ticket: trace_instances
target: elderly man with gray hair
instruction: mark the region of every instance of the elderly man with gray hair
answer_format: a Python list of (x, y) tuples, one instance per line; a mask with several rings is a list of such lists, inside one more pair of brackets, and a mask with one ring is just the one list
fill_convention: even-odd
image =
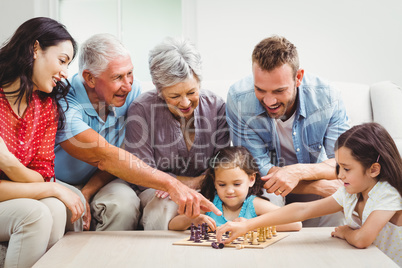
[[(159, 171), (174, 177), (179, 181), (196, 190), (200, 188), (200, 184), (204, 177), (204, 172), (208, 168), (209, 160), (218, 150), (229, 145), (230, 141), (229, 132), (225, 114), (225, 103), (220, 97), (205, 89), (200, 90), (201, 82), (201, 58), (199, 53), (188, 40), (168, 38), (151, 50), (149, 57), (149, 64), (151, 76), (156, 89), (143, 94), (134, 101), (129, 108), (125, 144), (125, 148), (149, 165)], [(169, 199), (169, 193), (149, 188), (138, 186), (137, 191), (141, 200), (141, 207), (143, 211), (141, 222), (145, 230), (166, 230), (171, 219), (177, 215), (177, 205)]]
[[(140, 93), (141, 89), (140, 84), (133, 76), (133, 67), (129, 52), (114, 36), (107, 34), (99, 34), (93, 36), (83, 43), (80, 49), (79, 64), (79, 73), (73, 76), (70, 80), (72, 87), (67, 97), (67, 101), (62, 103), (66, 110), (66, 127), (62, 130), (58, 130), (56, 138), (55, 158), (55, 167), (56, 179), (81, 190), (80, 195), (87, 201), (87, 210), (83, 218), (83, 226), (75, 226), (75, 230), (131, 230), (136, 229), (140, 215), (139, 206), (139, 199), (130, 186), (128, 182), (165, 191), (169, 193), (173, 201), (178, 204), (178, 212), (193, 217), (197, 216), (202, 208), (219, 212), (211, 203), (196, 192), (166, 173), (155, 170), (133, 155), (121, 148), (123, 143), (126, 125), (127, 111), (130, 104)], [(91, 216), (90, 210), (92, 210), (92, 225), (90, 228)]]

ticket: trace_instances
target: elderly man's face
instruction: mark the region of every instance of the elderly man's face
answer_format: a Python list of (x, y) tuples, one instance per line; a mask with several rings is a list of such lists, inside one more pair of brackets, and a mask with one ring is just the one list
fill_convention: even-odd
[(128, 94), (131, 91), (134, 77), (133, 76), (133, 66), (130, 56), (120, 56), (109, 63), (107, 69), (99, 76), (95, 78), (95, 91), (100, 101), (104, 101), (107, 105), (111, 105), (116, 107), (120, 107), (124, 105)]
[(253, 63), (253, 69), (255, 92), (257, 98), (264, 107), (271, 118), (279, 119), (279, 118), (287, 120), (293, 113), (296, 107), (295, 103), (297, 94), (297, 88), (301, 83), (304, 74), (304, 70), (300, 69), (297, 73), (295, 78), (293, 75), (292, 69), (287, 63), (270, 71), (263, 70), (257, 63)]

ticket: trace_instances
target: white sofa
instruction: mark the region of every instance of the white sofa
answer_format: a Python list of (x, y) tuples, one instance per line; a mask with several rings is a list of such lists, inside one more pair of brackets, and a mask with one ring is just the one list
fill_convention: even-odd
[[(385, 81), (370, 85), (339, 82), (333, 83), (341, 92), (350, 121), (351, 126), (367, 122), (375, 121), (383, 125), (390, 133), (396, 143), (400, 153), (402, 153), (402, 110), (400, 106), (402, 103), (402, 89), (389, 81)], [(236, 81), (223, 80), (218, 81), (202, 81), (202, 88), (208, 89), (214, 92), (220, 96), (225, 100), (229, 87)], [(6, 243), (0, 243), (0, 268), (3, 264), (6, 250)], [(143, 91), (151, 90), (155, 86), (150, 82), (143, 82)]]

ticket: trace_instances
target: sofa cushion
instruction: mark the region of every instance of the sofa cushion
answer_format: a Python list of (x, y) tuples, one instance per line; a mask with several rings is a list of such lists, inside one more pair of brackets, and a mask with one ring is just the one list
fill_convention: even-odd
[(370, 91), (371, 99), (373, 110), (373, 121), (377, 122), (384, 126), (393, 138), (397, 146), (400, 153), (402, 153), (402, 110), (401, 106), (402, 100), (402, 91), (400, 87), (389, 81), (383, 81), (370, 86)]
[(340, 91), (345, 105), (346, 111), (350, 121), (350, 126), (352, 126), (368, 122), (371, 122), (373, 118), (372, 113), (372, 108), (370, 100), (370, 90), (368, 85), (362, 84), (353, 83), (337, 82), (333, 82), (334, 87), (335, 87)]

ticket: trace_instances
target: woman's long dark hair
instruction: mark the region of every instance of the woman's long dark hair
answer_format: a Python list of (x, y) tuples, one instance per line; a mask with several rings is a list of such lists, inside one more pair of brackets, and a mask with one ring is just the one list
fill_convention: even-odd
[[(44, 17), (37, 17), (24, 22), (16, 31), (12, 37), (0, 48), (0, 87), (7, 86), (20, 78), (20, 85), (19, 89), (13, 92), (9, 92), (9, 94), (17, 94), (16, 102), (19, 108), (24, 95), (28, 106), (32, 99), (34, 84), (32, 80), (33, 73), (34, 53), (34, 45), (37, 40), (42, 50), (46, 50), (49, 47), (57, 45), (61, 42), (66, 41), (71, 41), (74, 51), (73, 59), (75, 57), (77, 49), (77, 45), (75, 41), (62, 24), (52, 19)], [(65, 80), (66, 82), (59, 81), (51, 93), (38, 92), (41, 98), (50, 97), (54, 100), (53, 102), (57, 109), (59, 117), (59, 127), (63, 128), (65, 119), (64, 113), (59, 103), (60, 98), (65, 98), (69, 90), (70, 86), (69, 82)]]
[(335, 144), (335, 151), (342, 147), (350, 149), (354, 158), (361, 163), (364, 168), (367, 169), (373, 164), (377, 162), (382, 166), (378, 178), (381, 181), (386, 181), (398, 190), (398, 191), (402, 197), (402, 160), (399, 152), (393, 139), (384, 127), (377, 123), (366, 123), (353, 127), (341, 135)]
[(210, 161), (210, 167), (207, 169), (206, 174), (201, 186), (201, 192), (205, 197), (211, 201), (213, 201), (216, 191), (214, 181), (215, 183), (215, 169), (220, 168), (234, 168), (238, 167), (242, 170), (248, 175), (256, 175), (254, 186), (250, 187), (247, 196), (254, 195), (267, 199), (267, 198), (262, 196), (263, 192), (263, 187), (264, 183), (261, 179), (261, 177), (257, 163), (249, 151), (245, 147), (237, 146), (233, 147), (227, 147), (222, 149), (218, 151), (214, 157)]

